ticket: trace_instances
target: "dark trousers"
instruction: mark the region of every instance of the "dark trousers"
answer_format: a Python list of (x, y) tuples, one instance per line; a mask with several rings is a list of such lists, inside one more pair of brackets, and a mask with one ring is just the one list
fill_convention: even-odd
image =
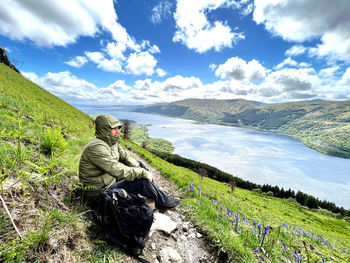
[(119, 181), (112, 185), (109, 189), (121, 188), (122, 189), (126, 190), (128, 193), (139, 194), (149, 199), (151, 199), (155, 201), (155, 206), (158, 207), (166, 206), (170, 200), (171, 198), (152, 181), (153, 182), (150, 182), (146, 179), (136, 179), (138, 180), (131, 181), (127, 181), (123, 180)]

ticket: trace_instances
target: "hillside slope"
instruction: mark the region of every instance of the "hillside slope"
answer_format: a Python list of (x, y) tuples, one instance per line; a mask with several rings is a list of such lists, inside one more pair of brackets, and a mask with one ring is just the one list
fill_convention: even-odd
[[(0, 209), (0, 262), (122, 262), (123, 254), (117, 249), (109, 245), (89, 216), (89, 211), (76, 197), (74, 189), (81, 189), (76, 176), (79, 157), (83, 147), (93, 135), (92, 119), (88, 116), (29, 81), (5, 66), (0, 65), (0, 112), (1, 124), (0, 135), (1, 195), (4, 199), (22, 236), (20, 241), (4, 209)], [(200, 176), (190, 170), (172, 165), (160, 159), (129, 141), (122, 141), (125, 147), (137, 152), (180, 188), (186, 192), (182, 204), (189, 219), (195, 223), (214, 247), (222, 251), (226, 261), (241, 262), (294, 262), (294, 256), (307, 258), (309, 262), (321, 262), (321, 260), (340, 262), (349, 262), (350, 223), (330, 215), (311, 211), (287, 201), (236, 188), (232, 193), (227, 185)]]
[(113, 250), (101, 242), (97, 243), (100, 238), (96, 234), (96, 228), (88, 219), (87, 208), (79, 203), (72, 203), (72, 190), (79, 187), (76, 176), (79, 158), (82, 148), (93, 135), (92, 120), (89, 116), (24, 78), (23, 76), (0, 63), (0, 174), (1, 194), (22, 236), (20, 240), (1, 204), (0, 215), (0, 262), (104, 262), (97, 254), (103, 251), (112, 258), (118, 259), (120, 256), (118, 251)]
[(350, 100), (344, 101), (327, 101), (295, 103), (290, 103), (274, 105), (258, 104), (259, 103), (243, 100), (210, 100), (193, 99), (163, 104), (157, 104), (140, 107), (135, 110), (139, 112), (164, 115), (195, 120), (197, 121), (224, 125), (245, 127), (288, 134), (298, 139), (308, 146), (328, 155), (333, 155), (345, 158), (350, 158)]

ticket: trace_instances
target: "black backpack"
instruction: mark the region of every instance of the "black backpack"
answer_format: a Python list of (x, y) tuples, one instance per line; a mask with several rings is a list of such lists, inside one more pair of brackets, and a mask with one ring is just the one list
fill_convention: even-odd
[[(153, 210), (145, 202), (144, 198), (139, 195), (127, 193), (124, 189), (117, 188), (101, 193), (103, 198), (101, 213), (101, 220), (100, 224), (104, 233), (113, 243), (119, 246), (132, 255), (137, 256), (141, 254), (144, 247), (144, 240), (150, 230), (153, 220)], [(136, 257), (142, 262), (140, 258)]]

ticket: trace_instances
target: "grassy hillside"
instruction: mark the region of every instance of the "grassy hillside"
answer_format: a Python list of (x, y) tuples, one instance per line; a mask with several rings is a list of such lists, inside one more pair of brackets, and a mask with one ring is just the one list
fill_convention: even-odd
[[(228, 257), (235, 262), (345, 262), (350, 262), (350, 223), (345, 221), (314, 212), (288, 201), (237, 188), (232, 192), (230, 186), (199, 175), (191, 170), (173, 165), (159, 158), (140, 147), (136, 143), (124, 142), (125, 146), (137, 152), (147, 160), (167, 177), (172, 180), (187, 193), (187, 197), (183, 202), (189, 218), (195, 222), (208, 237), (215, 246), (222, 248), (228, 253)], [(298, 261), (294, 258), (302, 258), (302, 261)]]
[(78, 202), (70, 202), (72, 190), (79, 187), (77, 176), (78, 161), (83, 147), (93, 135), (92, 118), (34, 84), (4, 65), (0, 64), (0, 173), (1, 195), (5, 201), (23, 238), (19, 239), (1, 203), (0, 206), (0, 262), (106, 262), (106, 258), (112, 261), (120, 259), (120, 254), (117, 250), (107, 246), (105, 241), (97, 235), (96, 227), (89, 219), (88, 209)]
[(275, 105), (266, 105), (244, 100), (205, 100), (193, 99), (165, 104), (157, 104), (138, 108), (137, 111), (141, 112), (166, 115), (169, 116), (190, 119), (198, 121), (225, 125), (245, 127), (288, 134), (298, 139), (308, 146), (328, 155), (333, 155), (345, 158), (350, 158), (350, 100), (344, 101), (329, 101), (294, 103), (290, 103)]
[[(74, 198), (74, 189), (80, 188), (76, 175), (80, 155), (83, 147), (93, 135), (92, 118), (78, 110), (25, 79), (20, 75), (0, 64), (0, 112), (1, 124), (0, 135), (1, 195), (4, 199), (22, 236), (21, 241), (13, 228), (4, 209), (0, 209), (0, 262), (119, 262), (122, 256), (117, 249), (108, 245), (90, 219), (88, 209)], [(350, 223), (333, 217), (310, 211), (287, 201), (236, 188), (232, 194), (230, 186), (205, 178), (201, 178), (190, 170), (172, 165), (156, 157), (132, 142), (124, 141), (125, 146), (141, 154), (154, 166), (185, 191), (182, 206), (186, 209), (188, 217), (198, 225), (213, 245), (224, 250), (228, 257), (235, 262), (295, 262), (295, 257), (302, 257), (304, 262), (350, 262)]]

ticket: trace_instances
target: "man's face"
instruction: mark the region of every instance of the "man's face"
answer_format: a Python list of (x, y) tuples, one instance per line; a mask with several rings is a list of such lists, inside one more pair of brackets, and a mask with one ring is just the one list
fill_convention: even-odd
[(116, 136), (118, 136), (120, 132), (117, 126), (115, 129), (114, 127), (111, 131), (111, 135), (114, 136), (118, 137)]

